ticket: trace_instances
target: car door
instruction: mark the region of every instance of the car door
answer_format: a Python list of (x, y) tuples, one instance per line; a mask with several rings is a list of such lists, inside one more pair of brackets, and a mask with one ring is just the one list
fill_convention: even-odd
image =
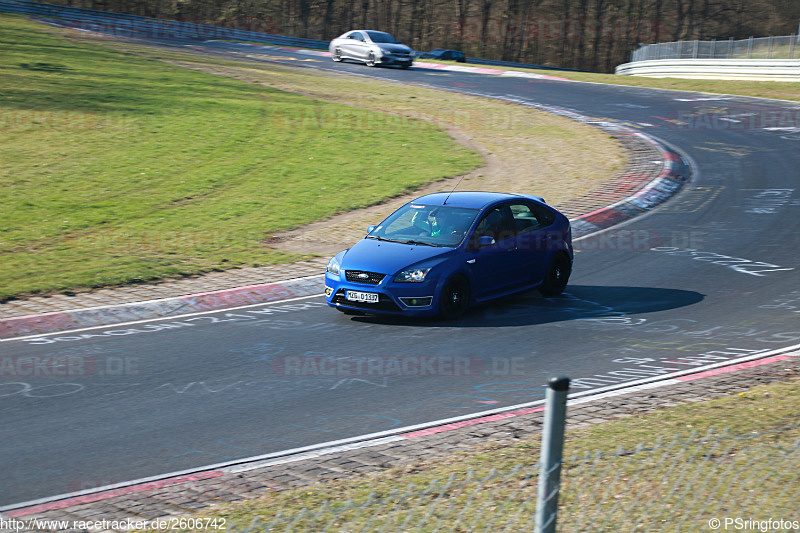
[[(490, 209), (481, 217), (467, 243), (466, 261), (472, 274), (473, 292), (477, 300), (483, 300), (512, 288), (516, 282), (511, 272), (520, 270), (516, 263), (516, 237), (513, 227), (513, 219), (506, 202)], [(481, 237), (491, 237), (490, 242), (481, 246)]]
[(515, 270), (513, 274), (517, 279), (522, 280), (524, 285), (539, 283), (545, 274), (550, 258), (558, 243), (552, 241), (557, 237), (552, 230), (552, 226), (555, 220), (555, 215), (545, 208), (532, 202), (522, 201), (514, 201), (509, 206), (513, 221), (516, 238), (516, 253)]
[(350, 52), (350, 56), (357, 59), (364, 60), (366, 59), (369, 47), (366, 41), (366, 38), (362, 32), (352, 32), (349, 37), (348, 42), (348, 48)]
[(351, 32), (342, 38), (338, 44), (344, 56), (350, 58), (354, 58), (356, 53), (355, 46), (357, 42), (354, 36), (358, 33), (356, 32)]

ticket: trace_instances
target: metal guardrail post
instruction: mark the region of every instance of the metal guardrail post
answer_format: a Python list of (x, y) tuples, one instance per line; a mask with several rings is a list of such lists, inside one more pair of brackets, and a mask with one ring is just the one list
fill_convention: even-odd
[(555, 533), (556, 528), (561, 468), (563, 449), (566, 412), (566, 402), (570, 381), (569, 377), (559, 376), (550, 379), (546, 393), (540, 469), (535, 519), (535, 533)]

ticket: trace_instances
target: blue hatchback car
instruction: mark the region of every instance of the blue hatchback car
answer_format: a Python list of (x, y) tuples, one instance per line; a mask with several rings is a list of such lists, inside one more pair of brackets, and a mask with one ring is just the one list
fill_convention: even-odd
[(565, 216), (536, 196), (482, 192), (432, 193), (411, 201), (394, 212), (379, 225), (370, 227), (364, 239), (330, 259), (326, 268), (325, 289), (328, 304), (347, 314), (385, 314), (415, 316), (435, 315), (448, 319), (459, 317), (472, 305), (516, 292), (537, 287), (544, 296), (556, 296), (564, 290), (572, 269), (573, 255), (570, 223)]

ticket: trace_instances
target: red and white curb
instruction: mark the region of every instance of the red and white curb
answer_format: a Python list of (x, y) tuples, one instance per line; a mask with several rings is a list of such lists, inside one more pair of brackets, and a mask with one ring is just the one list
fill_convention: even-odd
[[(171, 486), (201, 481), (239, 473), (371, 447), (449, 432), (465, 427), (518, 417), (544, 411), (543, 399), (535, 402), (489, 411), (476, 415), (469, 415), (331, 442), (212, 465), (190, 471), (175, 472), (155, 477), (130, 481), (79, 492), (59, 495), (34, 501), (24, 502), (0, 508), (0, 517), (17, 518), (110, 499), (121, 496), (161, 489)], [(575, 394), (567, 401), (568, 408), (602, 399), (694, 381), (722, 374), (733, 373), (765, 365), (800, 357), (800, 344), (733, 360), (657, 377), (625, 383)]]
[(324, 293), (324, 281), (322, 275), (316, 275), (291, 279), (274, 283), (254, 285), (168, 298), (122, 304), (116, 304), (0, 319), (0, 339), (8, 339), (112, 325), (213, 311), (258, 304), (269, 303)]

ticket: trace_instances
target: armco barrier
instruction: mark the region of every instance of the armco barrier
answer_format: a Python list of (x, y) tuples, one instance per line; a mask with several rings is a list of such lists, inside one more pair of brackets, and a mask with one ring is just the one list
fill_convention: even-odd
[(624, 64), (616, 67), (616, 74), (650, 77), (666, 77), (700, 79), (733, 79), (775, 81), (800, 81), (800, 59), (669, 59), (638, 61)]

